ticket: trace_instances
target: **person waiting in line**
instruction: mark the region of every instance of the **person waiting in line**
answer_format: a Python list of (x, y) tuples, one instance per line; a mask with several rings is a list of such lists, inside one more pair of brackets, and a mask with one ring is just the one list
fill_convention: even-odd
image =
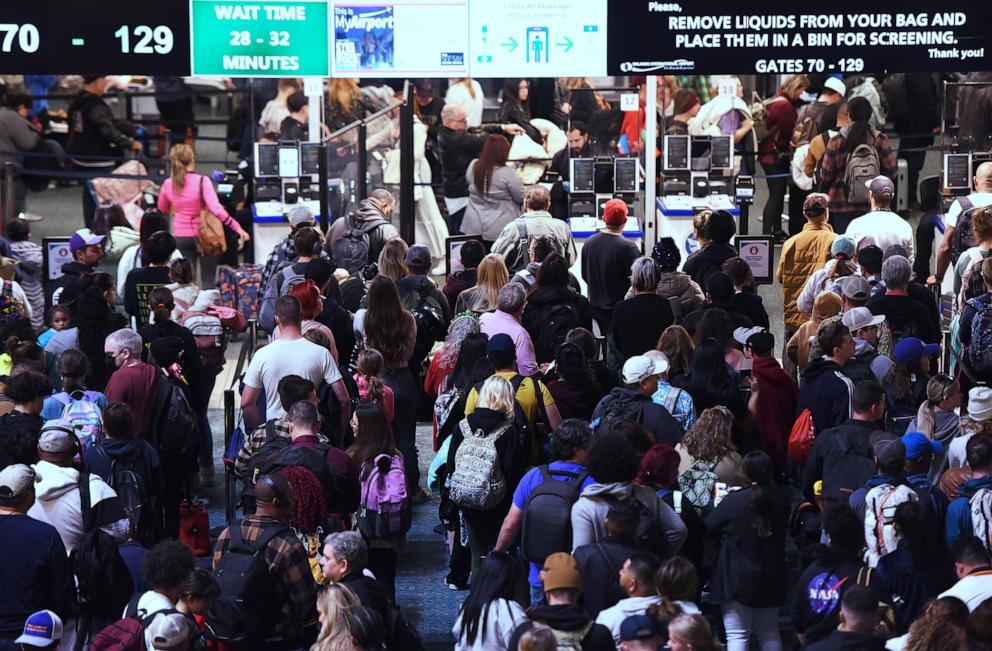
[[(563, 256), (555, 252), (549, 255), (541, 264), (536, 286), (527, 296), (521, 322), (534, 344), (537, 364), (546, 364), (553, 360), (559, 342), (558, 337), (563, 337), (574, 327), (592, 328), (592, 310), (588, 299), (583, 295), (572, 290), (569, 286), (570, 275), (568, 269), (568, 263)], [(479, 320), (484, 323), (492, 319), (492, 315), (485, 315)]]
[(354, 593), (344, 585), (332, 582), (320, 590), (317, 596), (317, 610), (321, 628), (314, 646), (314, 651), (356, 651), (348, 621), (350, 615), (360, 609), (361, 605)]
[(509, 281), (509, 274), (501, 255), (487, 254), (479, 264), (474, 285), (465, 289), (459, 294), (454, 307), (454, 313), (473, 312), (477, 314), (495, 311), (497, 307), (499, 294), (502, 289)]
[(302, 227), (293, 231), (293, 247), (296, 254), (296, 260), (275, 272), (267, 284), (265, 292), (259, 303), (258, 323), (260, 327), (271, 332), (275, 327), (273, 310), (276, 299), (289, 293), (298, 284), (303, 281), (306, 266), (308, 262), (320, 256), (322, 240), (320, 232), (317, 228)]
[(631, 266), (639, 254), (639, 248), (622, 234), (628, 215), (627, 203), (618, 199), (612, 199), (603, 206), (603, 219), (605, 227), (586, 241), (581, 252), (582, 277), (588, 287), (588, 294), (594, 317), (603, 336), (612, 330), (612, 314), (614, 306), (623, 299), (629, 286), (629, 275)]
[(555, 358), (556, 370), (558, 378), (547, 383), (547, 387), (553, 398), (563, 419), (580, 418), (587, 421), (591, 418), (596, 405), (606, 393), (595, 377), (589, 362), (580, 346), (570, 343), (563, 343), (558, 349)]
[(201, 255), (198, 250), (197, 237), (200, 212), (206, 210), (239, 236), (242, 242), (246, 242), (252, 238), (227, 212), (219, 202), (213, 183), (205, 176), (194, 172), (196, 163), (193, 150), (185, 144), (179, 143), (172, 146), (169, 153), (171, 168), (170, 176), (163, 184), (157, 203), (158, 210), (164, 213), (173, 212), (172, 232), (176, 239), (178, 250), (200, 269), (201, 287), (212, 290), (216, 285), (216, 260), (210, 255)]
[(171, 278), (168, 263), (177, 247), (176, 238), (166, 231), (160, 231), (149, 238), (145, 251), (147, 258), (147, 264), (128, 273), (124, 286), (123, 299), (125, 309), (132, 318), (137, 329), (147, 325), (152, 312), (149, 306), (149, 296), (152, 291), (169, 283)]
[(261, 113), (258, 123), (262, 133), (278, 133), (283, 121), (290, 113), (287, 103), (288, 98), (297, 92), (302, 90), (299, 79), (284, 78), (279, 80), (277, 95), (266, 103)]
[(842, 372), (844, 365), (854, 354), (855, 349), (853, 339), (848, 328), (841, 323), (831, 322), (818, 329), (816, 339), (824, 353), (823, 357), (810, 361), (802, 373), (797, 413), (801, 414), (805, 408), (809, 410), (817, 433), (845, 422), (852, 414), (851, 404), (854, 385)]
[(284, 141), (306, 142), (309, 138), (309, 103), (306, 94), (301, 90), (297, 90), (286, 98), (286, 108), (288, 112), (278, 126), (279, 140)]
[[(758, 143), (758, 160), (765, 174), (768, 187), (769, 197), (763, 212), (763, 233), (775, 235), (780, 241), (788, 238), (780, 223), (785, 210), (785, 196), (789, 187), (790, 165), (790, 140), (798, 118), (796, 106), (802, 95), (810, 84), (809, 78), (800, 74), (792, 74), (785, 77), (776, 95), (767, 102), (767, 112), (766, 125), (768, 129), (768, 135)], [(789, 230), (791, 234), (797, 234), (802, 225), (798, 223), (793, 224), (790, 219)]]
[(451, 633), (456, 639), (455, 650), (460, 651), (484, 651), (497, 648), (508, 648), (511, 637), (516, 629), (527, 621), (527, 617), (520, 605), (513, 599), (517, 570), (517, 564), (514, 558), (506, 552), (493, 551), (481, 563), (478, 575), (467, 598), (460, 608)]
[(852, 220), (844, 234), (853, 240), (858, 250), (869, 245), (878, 246), (883, 252), (893, 245), (900, 245), (905, 248), (910, 262), (914, 261), (914, 234), (912, 226), (900, 215), (891, 209), (891, 205), (895, 198), (895, 186), (892, 179), (882, 174), (871, 179), (868, 184), (869, 192), (869, 212)]
[[(142, 216), (138, 231), (138, 241), (137, 246), (131, 246), (124, 250), (117, 265), (116, 288), (118, 294), (123, 295), (126, 278), (130, 272), (148, 264), (147, 245), (152, 235), (158, 232), (171, 230), (169, 216), (154, 209), (148, 209)], [(170, 264), (179, 259), (184, 259), (177, 247), (169, 261)]]
[(734, 291), (732, 304), (738, 312), (751, 320), (754, 325), (762, 327), (766, 329), (770, 328), (768, 313), (759, 294), (755, 285), (753, 273), (749, 264), (742, 257), (734, 257), (725, 261), (722, 266), (722, 271), (732, 280)]
[(538, 144), (542, 144), (542, 139), (540, 133), (530, 122), (531, 118), (530, 99), (530, 84), (527, 79), (515, 78), (506, 78), (500, 92), (501, 107), (500, 114), (500, 123), (516, 125), (521, 128), (528, 137)]
[(934, 274), (927, 279), (927, 285), (938, 285), (943, 282), (944, 276), (949, 265), (958, 261), (953, 257), (964, 252), (953, 250), (954, 237), (956, 228), (965, 224), (959, 224), (959, 220), (966, 215), (969, 210), (975, 207), (986, 207), (992, 204), (992, 162), (984, 162), (977, 168), (973, 179), (974, 191), (965, 197), (956, 198), (943, 218), (945, 226), (944, 233), (937, 255)]
[(623, 364), (622, 375), (623, 385), (614, 389), (600, 400), (593, 412), (591, 425), (597, 433), (609, 433), (625, 421), (632, 421), (644, 428), (653, 443), (667, 443), (673, 446), (683, 437), (682, 426), (663, 405), (655, 404), (652, 398), (658, 387), (658, 378), (668, 370), (668, 362), (663, 356), (653, 357), (638, 355), (630, 358)]
[(721, 210), (717, 210), (710, 213), (705, 223), (705, 232), (706, 240), (705, 244), (701, 243), (701, 248), (690, 255), (686, 260), (682, 270), (686, 273), (701, 287), (706, 288), (708, 279), (712, 274), (720, 272), (725, 261), (738, 255), (737, 249), (730, 242), (736, 234), (736, 225), (735, 218), (728, 212)]
[(533, 237), (548, 236), (552, 238), (556, 251), (566, 259), (569, 267), (573, 265), (577, 258), (576, 247), (567, 223), (553, 217), (550, 213), (551, 197), (549, 191), (541, 185), (533, 185), (524, 192), (523, 212), (519, 217), (506, 225), (501, 232), (492, 247), (492, 253), (502, 254), (511, 275), (525, 268), (529, 261), (529, 243)]
[[(658, 281), (656, 293), (663, 298), (667, 299), (675, 297), (679, 299), (683, 315), (688, 314), (704, 301), (705, 297), (699, 285), (685, 273), (677, 270), (681, 263), (681, 254), (673, 239), (666, 236), (659, 239), (652, 250), (651, 257), (657, 265)], [(625, 299), (633, 298), (635, 290), (631, 287), (626, 294)]]
[(805, 647), (811, 651), (829, 651), (854, 648), (870, 651), (883, 651), (886, 647), (885, 640), (876, 634), (880, 616), (879, 602), (869, 589), (860, 585), (854, 585), (845, 591), (841, 600), (839, 617), (841, 626), (828, 637)]
[(854, 241), (847, 237), (836, 237), (830, 247), (830, 258), (825, 264), (810, 275), (796, 301), (798, 311), (805, 314), (812, 312), (814, 299), (822, 292), (828, 290), (838, 294), (842, 294), (842, 284), (847, 277), (858, 275), (860, 271), (859, 265), (855, 262), (856, 252)]
[(373, 577), (365, 574), (368, 560), (368, 549), (359, 532), (355, 531), (345, 531), (330, 534), (325, 538), (319, 562), (322, 569), (323, 576), (335, 584), (341, 585), (352, 591), (362, 606), (371, 610), (384, 622), (389, 597), (381, 583)]
[(506, 225), (519, 217), (524, 197), (523, 186), (515, 170), (507, 164), (510, 148), (509, 141), (502, 135), (490, 134), (479, 156), (468, 165), (466, 173), (469, 189), (469, 200), (461, 227), (464, 234), (480, 236), (489, 251), (494, 243)]
[(603, 540), (576, 548), (573, 553), (581, 574), (589, 584), (598, 586), (597, 590), (584, 593), (580, 596), (580, 603), (591, 616), (597, 617), (600, 612), (617, 604), (626, 595), (619, 584), (619, 572), (627, 560), (640, 552), (636, 542), (640, 508), (636, 501), (629, 499), (621, 499), (615, 501), (608, 509), (605, 522), (607, 535)]
[(739, 328), (750, 328), (757, 325), (734, 304), (734, 284), (728, 275), (720, 270), (708, 276), (705, 286), (707, 302), (683, 319), (681, 325), (692, 335), (694, 340), (699, 341), (701, 336), (696, 330), (706, 330), (702, 327), (703, 322), (713, 318), (712, 312), (721, 312), (722, 320), (727, 320), (730, 330), (726, 336), (728, 340), (733, 330)]
[(799, 327), (788, 341), (786, 345), (786, 353), (792, 363), (796, 365), (798, 372), (802, 373), (812, 359), (817, 359), (811, 353), (811, 349), (815, 344), (819, 327), (824, 321), (840, 315), (843, 307), (843, 301), (840, 295), (832, 291), (825, 290), (819, 293), (815, 298), (810, 318)]
[(459, 250), (459, 255), (463, 269), (459, 271), (453, 271), (448, 275), (442, 291), (450, 306), (457, 307), (457, 301), (461, 293), (465, 290), (476, 285), (478, 277), (478, 268), (485, 254), (484, 247), (480, 241), (472, 239), (465, 242)]
[(139, 234), (131, 225), (119, 203), (107, 200), (100, 203), (95, 213), (91, 227), (91, 231), (97, 235), (102, 235), (106, 237), (104, 245), (104, 260), (117, 263), (125, 250), (139, 243)]
[(109, 404), (105, 395), (96, 391), (88, 391), (86, 387), (86, 379), (90, 374), (90, 364), (85, 354), (77, 349), (67, 349), (60, 354), (56, 363), (56, 369), (61, 380), (63, 391), (45, 398), (44, 405), (39, 415), (46, 421), (59, 418), (67, 406), (75, 400), (81, 400), (93, 403), (101, 412), (105, 410)]
[(762, 437), (763, 447), (772, 459), (777, 471), (783, 471), (787, 466), (787, 447), (790, 431), (795, 418), (795, 405), (798, 399), (798, 385), (782, 368), (774, 356), (775, 339), (771, 333), (765, 330), (735, 332), (735, 339), (744, 346), (744, 356), (752, 360), (752, 375), (756, 378), (759, 388), (759, 395), (757, 407), (757, 425)]
[(596, 622), (608, 628), (613, 636), (615, 642), (619, 647), (621, 626), (626, 618), (644, 614), (649, 608), (658, 604), (661, 599), (656, 590), (655, 575), (660, 568), (659, 558), (649, 553), (639, 552), (626, 559), (619, 571), (619, 586), (626, 596), (614, 605), (599, 612), (596, 618)]
[(659, 270), (653, 258), (645, 256), (635, 259), (630, 271), (630, 282), (634, 295), (616, 304), (614, 308), (614, 326), (611, 338), (622, 361), (653, 349), (664, 330), (675, 322), (667, 299), (658, 294)]
[(894, 180), (897, 174), (896, 155), (887, 136), (871, 125), (872, 109), (870, 102), (863, 97), (854, 97), (847, 102), (851, 124), (841, 129), (836, 137), (832, 138), (828, 144), (820, 168), (820, 190), (830, 197), (830, 215), (831, 223), (836, 233), (846, 233), (848, 226), (853, 219), (865, 213), (869, 208), (868, 193), (847, 187), (847, 167), (852, 155), (859, 145), (869, 145), (877, 156), (880, 174)]

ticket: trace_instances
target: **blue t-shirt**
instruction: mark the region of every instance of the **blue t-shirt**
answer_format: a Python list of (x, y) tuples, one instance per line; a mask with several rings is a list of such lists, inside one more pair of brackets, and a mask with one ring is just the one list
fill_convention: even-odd
[[(539, 467), (534, 467), (524, 475), (513, 494), (513, 504), (518, 508), (523, 510), (532, 491), (543, 482)], [(585, 470), (585, 466), (565, 461), (556, 461), (549, 464), (549, 469), (554, 479), (565, 481), (571, 478), (565, 475), (555, 475), (555, 471), (569, 472), (578, 474)], [(535, 586), (540, 586), (539, 573), (542, 567), (533, 563), (529, 563), (530, 568), (528, 578), (530, 585)], [(580, 494), (586, 487), (594, 482), (593, 477), (587, 476), (580, 487)]]

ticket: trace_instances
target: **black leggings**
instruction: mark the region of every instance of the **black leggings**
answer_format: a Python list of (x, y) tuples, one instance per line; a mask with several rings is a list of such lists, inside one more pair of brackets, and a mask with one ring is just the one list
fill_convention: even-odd
[(414, 493), (419, 485), (420, 476), (416, 444), (416, 403), (418, 394), (410, 367), (404, 367), (386, 371), (383, 376), (384, 383), (394, 391), (394, 414), (392, 425), (396, 446), (404, 459), (404, 467), (408, 489)]

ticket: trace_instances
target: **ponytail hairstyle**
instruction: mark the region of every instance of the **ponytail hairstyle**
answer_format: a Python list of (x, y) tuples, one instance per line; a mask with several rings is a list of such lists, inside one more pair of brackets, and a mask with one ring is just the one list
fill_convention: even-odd
[(772, 534), (772, 514), (773, 504), (771, 491), (774, 487), (772, 475), (772, 463), (768, 454), (762, 451), (754, 451), (747, 454), (744, 458), (742, 467), (744, 476), (751, 484), (751, 492), (749, 505), (752, 515), (752, 524), (761, 538), (769, 538)]
[(188, 259), (184, 257), (180, 257), (171, 262), (169, 269), (169, 275), (172, 281), (180, 286), (192, 284), (194, 280), (194, 270), (192, 262)]
[(853, 97), (848, 102), (848, 111), (851, 123), (843, 140), (840, 147), (842, 153), (849, 154), (860, 144), (873, 144), (874, 140), (872, 128), (870, 122), (873, 115), (873, 110), (869, 101), (863, 97)]
[(935, 409), (941, 402), (960, 391), (960, 383), (944, 374), (937, 374), (928, 381), (926, 389), (927, 399), (921, 404), (917, 413), (916, 424), (916, 430), (931, 438), (933, 437), (935, 422)]
[(358, 354), (357, 367), (358, 374), (364, 378), (368, 388), (367, 403), (383, 405), (385, 393), (385, 386), (380, 377), (384, 369), (384, 359), (381, 353), (373, 348), (366, 348)]
[(301, 319), (306, 320), (313, 320), (323, 311), (323, 302), (318, 289), (313, 280), (305, 280), (298, 283), (289, 291), (289, 295), (294, 296), (300, 302), (300, 311)]
[(175, 306), (172, 291), (165, 287), (158, 287), (149, 292), (148, 297), (150, 312), (154, 315), (154, 320), (156, 324), (160, 324), (171, 321), (171, 313)]
[(194, 162), (194, 154), (192, 149), (187, 145), (183, 143), (179, 143), (172, 146), (170, 150), (169, 155), (171, 165), (170, 170), (170, 176), (174, 189), (177, 193), (182, 192), (185, 184), (185, 179), (188, 166)]
[(655, 574), (655, 582), (660, 601), (648, 609), (647, 614), (656, 619), (667, 629), (667, 624), (683, 613), (681, 607), (675, 602), (680, 601), (694, 602), (697, 598), (698, 582), (697, 572), (693, 564), (686, 558), (676, 556), (664, 563)]
[(59, 356), (56, 364), (57, 370), (62, 380), (64, 390), (68, 393), (85, 389), (85, 379), (90, 373), (90, 362), (84, 353), (77, 349), (70, 348), (62, 352)]

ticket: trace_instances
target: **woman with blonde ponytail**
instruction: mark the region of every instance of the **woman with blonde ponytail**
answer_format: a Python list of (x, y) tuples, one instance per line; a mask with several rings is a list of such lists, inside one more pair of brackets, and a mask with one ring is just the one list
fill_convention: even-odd
[(170, 177), (164, 181), (158, 200), (158, 210), (164, 213), (172, 213), (172, 233), (176, 237), (178, 250), (195, 265), (200, 267), (201, 285), (202, 289), (213, 289), (216, 285), (217, 260), (207, 257), (200, 258), (197, 251), (197, 235), (201, 210), (206, 210), (218, 218), (225, 226), (233, 231), (244, 241), (250, 240), (250, 236), (227, 212), (220, 203), (212, 182), (203, 175), (195, 173), (195, 158), (192, 148), (180, 142), (170, 148)]
[(916, 418), (910, 422), (907, 432), (919, 431), (929, 438), (942, 443), (944, 450), (934, 455), (928, 477), (935, 486), (941, 474), (947, 467), (947, 448), (952, 440), (960, 434), (960, 419), (954, 410), (962, 404), (961, 388), (959, 382), (944, 374), (937, 374), (928, 381), (926, 388), (926, 400), (920, 405)]

